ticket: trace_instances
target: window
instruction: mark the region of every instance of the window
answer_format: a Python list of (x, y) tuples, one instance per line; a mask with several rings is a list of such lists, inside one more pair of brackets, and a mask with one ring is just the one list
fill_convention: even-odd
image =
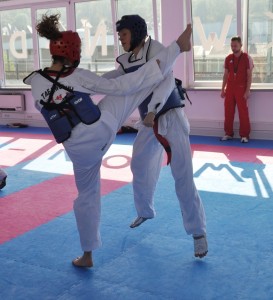
[(137, 14), (141, 16), (145, 20), (147, 24), (148, 34), (153, 38), (157, 38), (155, 34), (155, 24), (157, 27), (157, 22), (154, 22), (153, 7), (153, 1), (151, 0), (119, 0), (117, 5), (118, 19), (119, 19), (124, 15), (133, 14)]
[[(158, 24), (160, 25), (160, 0), (92, 0), (88, 1), (80, 0), (61, 0), (48, 2), (43, 0), (28, 0), (28, 8), (23, 8), (23, 2), (19, 4), (20, 1), (7, 1), (8, 4), (0, 4), (0, 28), (2, 35), (0, 42), (0, 80), (2, 87), (26, 87), (22, 80), (33, 71), (39, 68), (43, 68), (50, 65), (51, 61), (51, 56), (49, 50), (49, 41), (45, 38), (37, 36), (35, 28), (36, 23), (44, 13), (51, 14), (60, 13), (61, 30), (76, 30), (79, 34), (82, 40), (81, 67), (86, 68), (100, 75), (115, 68), (115, 57), (119, 55), (117, 34), (115, 31), (115, 23), (122, 15), (129, 14), (139, 14), (146, 20), (148, 27), (148, 34), (157, 40), (159, 35)], [(5, 5), (10, 5), (6, 10)]]
[(192, 0), (193, 40), (194, 59), (193, 60), (193, 77), (194, 85), (199, 85), (204, 86), (209, 84), (208, 82), (222, 81), (224, 59), (231, 52), (230, 47), (230, 38), (235, 35), (240, 35), (242, 38), (244, 51), (247, 51), (254, 61), (253, 78), (252, 82), (257, 86), (267, 87), (267, 84), (273, 82), (273, 76), (272, 72), (273, 66), (272, 52), (273, 22), (273, 0), (225, 0), (221, 1), (215, 0)]
[(248, 35), (248, 52), (254, 61), (253, 80), (254, 83), (272, 83), (273, 79), (272, 68), (273, 70), (272, 48), (273, 44), (272, 40), (273, 34), (273, 0), (250, 0), (249, 3)]
[[(117, 34), (115, 30), (115, 22), (118, 21), (112, 19), (111, 0), (101, 0), (99, 1), (92, 1), (75, 3), (76, 27), (77, 32), (80, 34), (83, 42), (81, 62), (80, 66), (101, 74), (115, 68), (115, 59), (118, 54), (115, 50), (117, 41)], [(139, 14), (146, 20), (148, 27), (148, 32), (153, 38), (155, 35), (155, 29), (153, 19), (153, 4), (152, 0), (116, 0), (117, 14), (117, 19), (119, 19), (126, 14)], [(122, 51), (120, 46), (119, 53)]]
[(111, 4), (111, 0), (102, 0), (100, 1), (92, 1), (75, 3), (76, 25), (76, 29), (82, 40), (82, 45), (81, 62), (80, 67), (86, 68), (99, 74), (115, 69), (114, 39), (113, 32)]
[[(147, 24), (147, 29), (148, 35), (149, 35), (154, 39), (159, 39), (159, 33), (160, 33), (158, 29), (158, 19), (160, 15), (160, 6), (157, 0), (155, 13), (154, 10), (153, 1), (151, 0), (118, 0), (117, 5), (117, 13), (118, 19), (122, 19), (120, 18), (125, 15), (136, 14), (140, 15), (146, 22)], [(121, 46), (119, 46), (119, 53), (120, 53), (124, 52)]]
[(33, 70), (33, 51), (32, 36), (31, 15), (31, 11), (28, 7), (24, 9), (19, 9), (3, 11), (0, 12), (2, 40), (2, 52), (4, 73), (3, 84), (10, 86), (19, 86), (23, 84), (21, 80)]
[(216, 81), (222, 80), (223, 72), (224, 59), (230, 52), (230, 39), (233, 35), (237, 35), (237, 13), (236, 0), (192, 0), (193, 37), (194, 72), (194, 81)]

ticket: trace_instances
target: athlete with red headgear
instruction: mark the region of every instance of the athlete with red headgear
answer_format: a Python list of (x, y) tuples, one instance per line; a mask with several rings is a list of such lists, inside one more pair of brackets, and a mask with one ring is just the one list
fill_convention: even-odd
[[(133, 175), (133, 182), (134, 200), (137, 216), (129, 227), (133, 228), (137, 227), (147, 220), (155, 217), (154, 194), (162, 165), (163, 149), (159, 142), (161, 142), (168, 154), (168, 159), (175, 182), (175, 187), (181, 210), (185, 229), (187, 233), (193, 236), (194, 248), (194, 256), (202, 258), (208, 253), (208, 247), (206, 233), (206, 219), (203, 205), (193, 179), (192, 157), (189, 139), (189, 124), (183, 108), (185, 98), (182, 91), (181, 96), (181, 82), (173, 77), (172, 69), (166, 77), (138, 107), (141, 119), (138, 125), (138, 133), (133, 145), (131, 168)], [(147, 36), (147, 26), (145, 20), (138, 15), (125, 15), (115, 24), (123, 49), (127, 52), (116, 58), (120, 68), (103, 75), (107, 78), (112, 78), (135, 71), (158, 54), (165, 46)]]
[[(93, 267), (92, 251), (101, 246), (101, 241), (99, 228), (101, 211), (100, 194), (100, 169), (102, 158), (114, 140), (118, 130), (128, 117), (137, 107), (152, 91), (156, 83), (160, 82), (168, 72), (181, 52), (189, 51), (191, 47), (190, 43), (191, 29), (190, 23), (177, 40), (148, 64), (132, 74), (128, 74), (116, 79), (105, 79), (89, 71), (77, 67), (80, 61), (81, 46), (80, 39), (77, 33), (72, 31), (60, 32), (58, 28), (59, 15), (48, 16), (45, 15), (37, 25), (37, 30), (40, 36), (43, 36), (50, 40), (50, 50), (52, 57), (52, 63), (48, 68), (34, 72), (24, 79), (25, 83), (31, 85), (36, 108), (41, 111), (53, 133), (57, 142), (62, 143), (72, 162), (78, 194), (74, 202), (74, 209), (83, 255), (73, 260), (73, 265), (80, 267)], [(111, 95), (103, 98), (96, 107), (86, 95), (90, 96), (97, 94)]]

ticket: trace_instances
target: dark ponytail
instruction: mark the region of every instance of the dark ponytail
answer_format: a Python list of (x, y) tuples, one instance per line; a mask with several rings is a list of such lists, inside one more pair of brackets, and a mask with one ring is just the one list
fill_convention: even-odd
[(56, 40), (62, 37), (62, 33), (59, 30), (59, 24), (60, 14), (55, 14), (57, 15), (53, 15), (47, 16), (48, 15), (43, 15), (41, 20), (37, 23), (36, 28), (36, 29), (38, 33), (41, 37), (44, 37), (50, 40)]

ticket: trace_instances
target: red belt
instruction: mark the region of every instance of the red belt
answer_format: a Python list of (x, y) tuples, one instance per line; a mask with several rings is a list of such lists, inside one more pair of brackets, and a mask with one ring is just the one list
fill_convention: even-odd
[(161, 135), (158, 132), (158, 119), (155, 119), (153, 128), (154, 132), (154, 133), (156, 137), (160, 143), (164, 148), (167, 154), (167, 166), (171, 161), (171, 148), (169, 143), (166, 138), (165, 138)]

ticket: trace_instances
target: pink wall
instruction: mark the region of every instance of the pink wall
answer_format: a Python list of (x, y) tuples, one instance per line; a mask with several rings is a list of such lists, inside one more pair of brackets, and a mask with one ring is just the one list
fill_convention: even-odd
[[(177, 39), (177, 38), (181, 33), (185, 27), (186, 21), (184, 23), (183, 12), (183, 4), (184, 0), (176, 0), (166, 1), (162, 0), (161, 3), (162, 15), (162, 43), (166, 46), (172, 42)], [(174, 68), (174, 75), (179, 78), (183, 77), (183, 67), (184, 62), (188, 55), (183, 53), (178, 59)], [(171, 2), (174, 5), (170, 5)]]

